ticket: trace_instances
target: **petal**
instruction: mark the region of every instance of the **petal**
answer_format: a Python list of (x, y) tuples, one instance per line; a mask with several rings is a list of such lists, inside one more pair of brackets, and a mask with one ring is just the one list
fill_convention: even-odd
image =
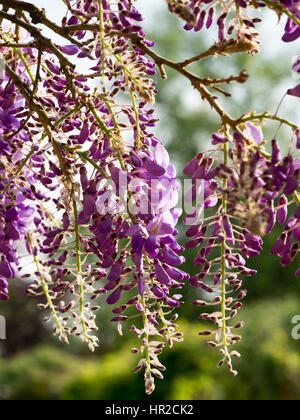
[(172, 282), (166, 271), (163, 268), (159, 262), (157, 261), (155, 264), (155, 271), (157, 279), (160, 283), (164, 285), (169, 286), (173, 283)]
[(247, 128), (244, 133), (254, 140), (257, 144), (261, 144), (263, 140), (263, 135), (261, 127), (255, 124), (251, 123), (247, 123)]
[(13, 272), (10, 266), (6, 261), (2, 260), (0, 263), (0, 275), (8, 279), (12, 278), (13, 276)]
[(84, 144), (88, 138), (89, 136), (89, 128), (87, 124), (84, 124), (78, 137), (79, 144)]
[(65, 54), (69, 55), (73, 55), (77, 54), (80, 50), (80, 48), (78, 46), (74, 45), (66, 45), (68, 46), (64, 46), (60, 47), (60, 50)]
[(161, 166), (166, 169), (169, 165), (170, 160), (169, 155), (167, 151), (161, 143), (158, 143), (155, 148), (154, 150), (154, 154), (156, 162)]
[(300, 98), (300, 84), (298, 85), (294, 88), (293, 89), (289, 89), (287, 92), (288, 95), (295, 96)]
[(106, 301), (109, 305), (113, 305), (117, 303), (121, 298), (122, 292), (122, 288), (119, 287), (108, 297)]
[(5, 232), (10, 239), (15, 240), (19, 240), (20, 238), (20, 233), (16, 226), (13, 223), (9, 222), (8, 222), (5, 227)]
[(164, 175), (166, 173), (166, 169), (154, 161), (153, 162), (150, 158), (146, 159), (148, 158), (144, 159), (144, 165), (145, 169), (149, 172), (149, 174), (156, 177), (160, 177)]

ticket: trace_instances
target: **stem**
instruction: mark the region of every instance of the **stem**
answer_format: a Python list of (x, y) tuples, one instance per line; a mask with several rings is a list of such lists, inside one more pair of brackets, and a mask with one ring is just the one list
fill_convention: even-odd
[(39, 273), (42, 286), (45, 295), (49, 306), (53, 316), (60, 331), (64, 340), (68, 343), (68, 341), (65, 330), (64, 329), (58, 316), (50, 295), (48, 286), (41, 272), (38, 259), (36, 255), (35, 256), (35, 251), (32, 242), (31, 236), (27, 233), (27, 238), (32, 252), (37, 271)]
[(104, 35), (105, 31), (103, 13), (103, 5), (102, 0), (98, 0), (99, 6), (99, 10), (100, 30), (100, 34), (101, 50), (101, 54), (102, 74), (102, 81), (104, 88), (105, 82), (105, 74), (104, 76), (105, 70), (105, 44)]
[(267, 0), (263, 0), (264, 4), (265, 3), (272, 8), (276, 9), (280, 11), (289, 17), (289, 19), (290, 19), (300, 27), (300, 20), (283, 5), (279, 3), (273, 1)]
[(76, 221), (78, 217), (78, 212), (77, 205), (76, 201), (74, 197), (74, 186), (72, 192), (73, 197), (72, 201), (73, 205), (75, 222), (75, 226), (76, 246), (76, 263), (77, 267), (78, 275), (80, 278), (79, 291), (80, 289), (80, 319), (82, 327), (83, 332), (88, 339), (87, 329), (86, 331), (86, 326), (83, 319), (84, 303), (84, 292), (82, 280), (82, 266), (81, 261), (80, 240), (79, 224)]
[[(144, 335), (145, 335), (146, 344), (145, 346), (146, 356), (147, 366), (150, 372), (151, 372), (151, 363), (149, 349), (149, 334), (145, 331)], [(147, 311), (145, 300), (145, 296), (143, 295), (141, 299), (143, 308), (144, 308), (143, 317), (144, 328), (146, 328), (148, 322), (147, 318), (146, 309)]]
[(89, 157), (87, 155), (85, 152), (76, 151), (76, 154), (84, 160), (90, 163), (93, 167), (99, 171), (104, 178), (107, 178), (107, 176), (103, 169), (98, 165)]
[(136, 120), (137, 133), (137, 137), (136, 142), (137, 149), (139, 149), (140, 145), (140, 141), (141, 135), (140, 130), (139, 117), (138, 110), (136, 104), (134, 93), (130, 90), (130, 93), (132, 101), (134, 111)]
[[(14, 179), (19, 175), (31, 157), (34, 153), (35, 152), (34, 147), (25, 158), (13, 176)], [(10, 187), (12, 183), (11, 180), (6, 186), (3, 192), (2, 193), (3, 195), (7, 192)]]
[[(134, 215), (134, 214), (131, 213), (129, 206), (129, 201), (130, 203), (133, 199), (132, 192), (130, 191), (128, 183), (127, 184), (127, 192), (128, 196), (127, 209), (129, 216), (133, 225), (137, 224), (136, 223), (136, 219)], [(124, 171), (122, 172), (126, 172), (126, 169), (123, 158), (120, 152), (118, 152), (118, 158), (120, 163), (121, 169)]]
[[(221, 286), (222, 288), (222, 329), (223, 343), (225, 352), (227, 351), (226, 328), (226, 257), (226, 240), (222, 244), (221, 250), (222, 272)], [(227, 186), (227, 179), (224, 179), (223, 182), (223, 190), (224, 188), (222, 202), (223, 214), (226, 214), (227, 210), (227, 196), (226, 192)], [(226, 142), (224, 145), (224, 164), (227, 165), (228, 161), (228, 145)], [(226, 234), (225, 237), (226, 238)]]
[(107, 106), (109, 110), (112, 117), (112, 119), (114, 123), (115, 128), (119, 137), (121, 137), (121, 131), (119, 126), (117, 120), (116, 116), (112, 108), (111, 104), (107, 101), (105, 101), (105, 103)]
[(282, 123), (283, 124), (290, 126), (293, 130), (297, 130), (298, 128), (298, 126), (283, 118), (279, 117), (276, 115), (269, 115), (267, 110), (265, 113), (257, 115), (254, 115), (254, 114), (241, 119), (237, 121), (238, 125), (241, 124), (251, 121), (253, 121), (257, 120), (262, 121), (265, 119), (267, 119), (277, 121)]
[(112, 133), (111, 132), (105, 124), (101, 119), (97, 113), (94, 107), (92, 106), (90, 106), (90, 109), (96, 120), (99, 124), (101, 128), (110, 139), (112, 137)]
[[(31, 72), (30, 67), (29, 67), (27, 62), (20, 48), (14, 47), (13, 48), (14, 50), (18, 55), (20, 59), (23, 63), (26, 69), (30, 79), (33, 85), (35, 82), (35, 80)], [(5, 36), (4, 32), (3, 34), (2, 32), (2, 36), (6, 42), (10, 42), (10, 41), (9, 37)]]
[[(77, 106), (64, 115), (58, 120), (53, 124), (53, 127), (57, 127), (74, 113), (80, 110), (84, 105), (85, 104), (81, 104)], [(42, 138), (38, 141), (41, 142), (47, 137), (47, 133), (42, 136)]]

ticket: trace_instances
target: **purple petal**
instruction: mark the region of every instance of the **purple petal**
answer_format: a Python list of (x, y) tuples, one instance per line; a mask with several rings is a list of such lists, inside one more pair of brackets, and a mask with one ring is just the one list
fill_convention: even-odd
[(136, 254), (141, 254), (143, 249), (144, 243), (143, 237), (138, 233), (139, 234), (135, 234), (132, 238), (131, 244), (133, 252)]
[(156, 238), (154, 235), (150, 235), (148, 239), (146, 240), (145, 245), (145, 250), (151, 257), (155, 258), (158, 254), (159, 250), (158, 251), (158, 246)]
[(245, 134), (247, 135), (255, 141), (258, 145), (262, 143), (263, 139), (263, 135), (262, 131), (260, 127), (251, 123), (247, 123), (247, 129), (245, 130)]
[(4, 277), (9, 279), (13, 277), (13, 272), (10, 266), (6, 261), (2, 260), (0, 263), (0, 275)]
[(77, 54), (80, 50), (80, 48), (78, 46), (74, 45), (66, 45), (68, 46), (64, 46), (60, 47), (60, 50), (65, 54), (69, 55), (73, 55)]
[(151, 175), (156, 177), (160, 177), (164, 175), (166, 173), (166, 169), (161, 166), (157, 163), (156, 162), (146, 158), (145, 160), (144, 158), (144, 164), (145, 168), (149, 173)]
[(120, 299), (122, 294), (122, 288), (119, 287), (108, 297), (106, 301), (109, 305), (113, 305), (117, 303)]
[(184, 257), (181, 257), (176, 254), (169, 246), (164, 246), (163, 251), (163, 258), (166, 263), (171, 266), (179, 266), (185, 261)]
[(299, 97), (300, 99), (300, 84), (298, 85), (294, 88), (293, 89), (289, 89), (287, 92), (287, 94), (292, 96)]
[(89, 136), (89, 128), (87, 124), (84, 124), (80, 133), (78, 137), (79, 144), (83, 144), (85, 143)]
[(159, 262), (157, 261), (155, 264), (155, 271), (157, 279), (160, 283), (164, 285), (169, 286), (173, 283), (172, 282), (166, 271), (163, 268)]

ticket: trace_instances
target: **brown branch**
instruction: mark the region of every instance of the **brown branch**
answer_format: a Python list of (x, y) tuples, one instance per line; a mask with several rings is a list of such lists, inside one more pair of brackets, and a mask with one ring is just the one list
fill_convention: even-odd
[(42, 124), (46, 134), (51, 142), (53, 149), (59, 161), (60, 167), (63, 173), (67, 180), (69, 179), (69, 171), (68, 166), (63, 156), (60, 144), (53, 138), (52, 131), (55, 128), (45, 112), (35, 101), (29, 88), (27, 84), (21, 80), (19, 76), (6, 64), (5, 70), (10, 77), (18, 88), (20, 92), (24, 97), (28, 104), (29, 109), (30, 109), (37, 113), (40, 123)]
[[(125, 33), (113, 30), (107, 33), (107, 36), (115, 36), (124, 37), (131, 40), (132, 43), (152, 58), (160, 70), (161, 76), (165, 79), (167, 76), (164, 66), (169, 67), (181, 74), (190, 81), (193, 87), (198, 90), (203, 100), (209, 103), (212, 108), (217, 112), (221, 119), (223, 125), (227, 125), (236, 130), (237, 128), (237, 120), (233, 119), (218, 103), (218, 98), (209, 92), (208, 87), (212, 88), (228, 97), (230, 95), (215, 85), (230, 83), (235, 81), (241, 83), (245, 83), (248, 77), (247, 72), (241, 72), (240, 75), (221, 79), (212, 79), (208, 78), (204, 79), (191, 72), (186, 69), (187, 66), (200, 60), (212, 55), (224, 55), (242, 52), (249, 52), (255, 47), (253, 43), (246, 39), (234, 39), (223, 41), (214, 45), (207, 51), (184, 61), (178, 63), (161, 56), (144, 44), (143, 39), (138, 35), (130, 33)], [(99, 31), (99, 25), (86, 23), (64, 27), (61, 27), (50, 21), (46, 16), (45, 11), (28, 2), (16, 0), (10, 0), (9, 7), (15, 10), (21, 10), (29, 13), (34, 24), (41, 23), (48, 27), (61, 36), (69, 40), (74, 44), (78, 45), (77, 41), (73, 39), (70, 35), (78, 31), (87, 31), (95, 33)], [(67, 78), (68, 88), (71, 90), (75, 100), (77, 100), (76, 91), (73, 84), (73, 79), (77, 77), (69, 71), (75, 67), (49, 39), (43, 36), (40, 30), (10, 14), (0, 11), (0, 18), (9, 20), (27, 30), (40, 44), (54, 53), (59, 60)], [(7, 0), (0, 0), (0, 4), (7, 6)], [(97, 77), (97, 72), (89, 77)]]
[(244, 70), (238, 75), (233, 75), (229, 77), (225, 78), (217, 79), (211, 79), (209, 78), (205, 79), (206, 84), (208, 85), (225, 84), (229, 84), (233, 82), (237, 82), (242, 84), (247, 82), (248, 78), (249, 80), (249, 75), (248, 75), (246, 70)]
[[(236, 129), (236, 121), (217, 103), (217, 98), (210, 93), (206, 88), (207, 80), (203, 79), (189, 71), (185, 69), (185, 68), (181, 63), (177, 63), (161, 56), (143, 43), (143, 39), (135, 34), (124, 34), (120, 32), (113, 31), (108, 34), (114, 36), (122, 36), (126, 37), (130, 39), (134, 45), (143, 51), (152, 58), (159, 68), (166, 66), (176, 71), (181, 74), (189, 80), (194, 88), (198, 90), (203, 100), (207, 101), (210, 105), (219, 115), (222, 121), (223, 125), (229, 125), (231, 128)], [(212, 83), (208, 83), (209, 85)]]
[(3, 43), (0, 43), (0, 48), (33, 48), (37, 48), (35, 42), (23, 43), (12, 43), (7, 42)]
[(56, 45), (49, 39), (44, 36), (39, 29), (27, 23), (13, 15), (2, 11), (0, 11), (0, 17), (9, 21), (27, 30), (31, 35), (35, 39), (40, 41), (40, 45), (42, 45), (45, 49), (49, 49), (56, 55), (60, 62), (62, 66), (73, 68), (76, 66), (70, 62), (60, 51)]
[(230, 54), (245, 52), (249, 52), (256, 48), (255, 44), (246, 38), (242, 39), (233, 39), (225, 40), (215, 44), (210, 48), (206, 51), (193, 57), (186, 60), (178, 64), (182, 67), (186, 67), (191, 64), (213, 55), (217, 55), (224, 56)]
[(7, 6), (6, 8), (7, 9), (11, 8), (17, 11), (28, 12), (34, 25), (38, 24), (42, 24), (44, 25), (59, 35), (65, 38), (72, 43), (82, 48), (82, 43), (71, 37), (68, 32), (47, 18), (45, 10), (38, 7), (33, 4), (24, 1), (16, 0), (9, 0), (9, 4), (7, 5), (7, 0), (0, 0), (0, 4)]
[(74, 64), (70, 62), (54, 43), (48, 38), (43, 35), (39, 29), (24, 21), (11, 14), (1, 11), (0, 12), (0, 17), (9, 21), (27, 30), (35, 40), (34, 42), (38, 44), (40, 52), (46, 49), (50, 49), (59, 61), (62, 69), (66, 77), (68, 90), (70, 90), (75, 101), (77, 103), (76, 89), (73, 82), (73, 77), (70, 70), (75, 68)]

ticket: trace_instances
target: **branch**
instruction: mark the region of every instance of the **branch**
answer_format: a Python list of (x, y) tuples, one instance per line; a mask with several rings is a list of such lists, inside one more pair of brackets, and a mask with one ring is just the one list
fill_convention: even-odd
[(23, 28), (29, 32), (33, 38), (40, 41), (40, 45), (47, 49), (49, 49), (56, 55), (60, 62), (63, 68), (65, 66), (71, 68), (76, 67), (63, 55), (55, 44), (52, 43), (52, 41), (44, 36), (39, 29), (31, 25), (11, 14), (1, 11), (0, 12), (0, 17), (9, 21)]
[(120, 32), (113, 31), (108, 34), (111, 36), (122, 36), (126, 37), (130, 39), (134, 45), (143, 51), (153, 59), (159, 68), (165, 65), (181, 74), (189, 80), (194, 88), (198, 90), (202, 98), (207, 101), (210, 105), (219, 115), (224, 125), (229, 125), (232, 129), (236, 129), (236, 122), (217, 102), (217, 98), (210, 93), (206, 88), (206, 84), (210, 85), (212, 83), (207, 83), (207, 80), (203, 79), (189, 71), (184, 68), (181, 63), (177, 63), (161, 56), (148, 47), (143, 43), (143, 39), (135, 34), (124, 34)]
[(292, 13), (288, 10), (288, 8), (283, 5), (283, 4), (268, 0), (263, 0), (264, 3), (269, 6), (270, 9), (277, 10), (282, 13), (286, 15), (290, 19), (300, 27), (300, 19), (299, 19)]
[(298, 126), (285, 119), (280, 117), (276, 115), (271, 115), (268, 110), (262, 114), (258, 114), (252, 113), (249, 115), (248, 113), (246, 116), (242, 116), (241, 118), (237, 120), (237, 125), (243, 124), (250, 121), (259, 121), (263, 122), (266, 119), (270, 120), (277, 121), (290, 127), (295, 131), (299, 128)]
[[(82, 44), (78, 41), (70, 36), (69, 33), (62, 28), (51, 21), (47, 18), (45, 10), (38, 7), (33, 4), (27, 2), (16, 0), (9, 0), (9, 4), (8, 7), (13, 9), (17, 11), (24, 11), (29, 13), (31, 18), (34, 25), (38, 24), (42, 24), (46, 26), (53, 31), (59, 35), (67, 39), (74, 44), (82, 48)], [(0, 0), (0, 4), (7, 6), (7, 0)]]
[(249, 52), (254, 49), (254, 44), (246, 38), (243, 39), (233, 39), (225, 40), (215, 44), (210, 48), (206, 51), (193, 57), (186, 60), (180, 63), (179, 62), (179, 66), (184, 67), (213, 55), (225, 56), (229, 54), (245, 52)]
[(21, 43), (11, 43), (7, 42), (3, 43), (0, 43), (0, 48), (37, 48), (37, 47), (34, 41), (33, 42), (25, 43), (19, 44)]

